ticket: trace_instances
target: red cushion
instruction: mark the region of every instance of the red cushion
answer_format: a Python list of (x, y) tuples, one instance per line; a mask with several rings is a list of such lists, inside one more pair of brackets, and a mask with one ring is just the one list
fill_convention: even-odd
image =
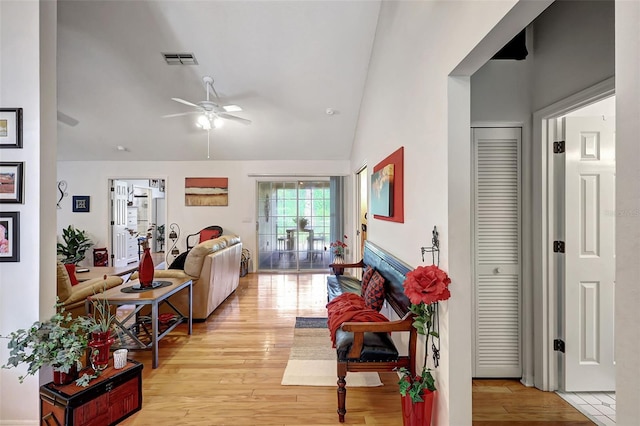
[(76, 265), (74, 264), (64, 264), (65, 267), (68, 273), (70, 278), (71, 284), (73, 286), (77, 285), (79, 282), (75, 274), (76, 269)]
[(376, 271), (375, 271), (370, 279), (368, 284), (364, 295), (365, 305), (369, 308), (378, 311), (382, 308), (384, 302), (385, 296), (384, 288), (385, 278)]
[(361, 296), (364, 297), (369, 282), (375, 271), (375, 268), (374, 268), (369, 265), (367, 265), (363, 274), (361, 282)]
[(201, 230), (200, 233), (200, 237), (199, 241), (202, 242), (219, 237), (220, 235), (220, 231), (218, 230)]

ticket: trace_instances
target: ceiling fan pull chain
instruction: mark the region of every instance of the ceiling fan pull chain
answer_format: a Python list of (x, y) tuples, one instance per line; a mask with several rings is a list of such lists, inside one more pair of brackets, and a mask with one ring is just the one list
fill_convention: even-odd
[(210, 159), (210, 130), (207, 130), (207, 158)]

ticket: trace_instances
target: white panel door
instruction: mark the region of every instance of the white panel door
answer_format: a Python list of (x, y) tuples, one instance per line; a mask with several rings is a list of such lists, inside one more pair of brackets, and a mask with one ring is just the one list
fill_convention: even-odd
[(521, 359), (521, 198), (520, 194), (521, 180), (520, 156), (521, 152), (521, 128), (474, 128), (473, 133), (474, 200), (473, 217), (474, 247), (474, 313), (475, 319), (473, 377), (522, 377)]
[(111, 218), (112, 216), (112, 246), (113, 266), (120, 267), (127, 265), (127, 244), (130, 234), (126, 231), (127, 223), (127, 183), (122, 181), (114, 180), (112, 183)]
[(565, 274), (564, 297), (565, 317), (563, 333), (565, 337), (564, 384), (566, 391), (615, 391), (614, 338), (615, 222), (615, 118), (601, 117), (565, 117)]

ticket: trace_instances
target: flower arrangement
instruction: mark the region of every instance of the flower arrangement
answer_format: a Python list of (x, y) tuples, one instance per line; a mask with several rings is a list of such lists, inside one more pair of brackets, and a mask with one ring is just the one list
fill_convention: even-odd
[(152, 237), (152, 232), (155, 227), (155, 224), (151, 224), (147, 230), (146, 235), (142, 236), (140, 236), (140, 232), (137, 231), (132, 229), (126, 228), (125, 228), (132, 236), (137, 237), (138, 242), (141, 247), (143, 250), (149, 248), (149, 241)]
[(427, 365), (428, 347), (429, 340), (432, 339), (432, 347), (437, 368), (438, 350), (434, 342), (439, 338), (438, 329), (438, 302), (449, 299), (451, 295), (448, 287), (451, 281), (447, 274), (435, 265), (420, 266), (407, 274), (403, 285), (404, 291), (411, 303), (410, 310), (414, 315), (413, 327), (415, 327), (418, 333), (426, 336), (424, 361), (421, 374), (413, 377), (406, 368), (400, 368), (401, 378), (398, 385), (402, 396), (409, 395), (413, 402), (422, 402), (425, 390), (436, 391), (435, 381)]
[[(332, 242), (331, 241), (330, 246), (334, 255), (336, 256), (340, 256), (340, 257), (344, 256), (345, 250), (347, 246), (347, 244), (341, 240), (337, 240), (337, 241)], [(342, 236), (345, 240), (347, 239), (347, 235)]]

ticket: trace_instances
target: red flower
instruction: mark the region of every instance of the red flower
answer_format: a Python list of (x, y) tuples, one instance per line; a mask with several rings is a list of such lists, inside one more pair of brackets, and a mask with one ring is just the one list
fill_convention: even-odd
[(420, 266), (406, 274), (406, 278), (403, 284), (405, 293), (411, 302), (416, 305), (421, 303), (430, 304), (443, 300), (449, 299), (451, 295), (448, 286), (451, 282), (447, 274), (435, 265), (428, 266)]

